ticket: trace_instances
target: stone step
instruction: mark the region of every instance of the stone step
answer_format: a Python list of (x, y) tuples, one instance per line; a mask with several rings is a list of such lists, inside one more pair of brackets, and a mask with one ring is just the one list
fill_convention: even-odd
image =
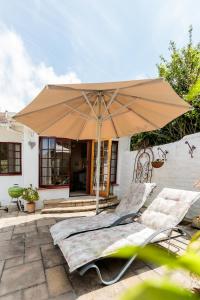
[[(94, 205), (90, 205), (68, 206), (69, 207), (63, 206), (65, 207), (60, 206), (51, 208), (46, 208), (42, 209), (41, 213), (45, 214), (54, 213), (63, 213), (78, 212), (91, 211), (95, 211), (96, 207), (96, 204), (92, 204)], [(99, 204), (99, 207), (100, 209), (112, 207), (116, 206), (119, 202), (119, 199), (118, 201), (117, 198), (111, 201), (107, 201), (107, 203), (103, 203)]]
[[(44, 200), (43, 202), (45, 210), (46, 209), (61, 207), (70, 207), (87, 206), (96, 205), (96, 200), (94, 197), (88, 198), (87, 196), (85, 197), (77, 197), (76, 199), (73, 197), (66, 199), (60, 199)], [(117, 197), (115, 196), (110, 196), (106, 198), (100, 198), (99, 204), (105, 204), (111, 201), (111, 202), (117, 200)]]

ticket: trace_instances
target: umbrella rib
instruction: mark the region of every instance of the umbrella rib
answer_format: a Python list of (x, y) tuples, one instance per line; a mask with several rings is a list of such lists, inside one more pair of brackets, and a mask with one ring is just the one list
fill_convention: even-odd
[(150, 102), (159, 104), (163, 105), (172, 106), (179, 107), (183, 107), (188, 108), (188, 106), (181, 104), (169, 103), (162, 101), (160, 101), (156, 100), (143, 97), (131, 95), (119, 93), (118, 95), (120, 96), (127, 97), (135, 99), (138, 99)]
[[(84, 129), (87, 123), (87, 120), (86, 120), (83, 125), (81, 129), (77, 138), (79, 141), (80, 137), (80, 136)], [(98, 96), (93, 105), (94, 106), (90, 105), (92, 106), (92, 110), (94, 110), (94, 108), (98, 99)]]
[[(131, 108), (127, 107), (127, 109), (131, 112), (135, 114), (145, 121), (146, 122), (152, 126), (156, 129), (159, 129), (159, 127), (155, 124), (143, 116), (142, 115)], [(116, 99), (115, 101), (121, 105), (123, 106), (123, 102), (122, 104), (119, 100)]]
[[(74, 101), (72, 100), (77, 100), (83, 97), (82, 96), (82, 95), (78, 96), (77, 96), (73, 98), (66, 100), (65, 100), (62, 102), (56, 103), (58, 104), (49, 105), (48, 107), (40, 108), (42, 109), (37, 109), (33, 111), (25, 113), (20, 114), (18, 115), (17, 113), (16, 117), (19, 117), (28, 115), (33, 113), (42, 111), (46, 109), (52, 108), (66, 103), (67, 102)], [(15, 116), (14, 117), (15, 119)]]
[(75, 108), (74, 108), (69, 105), (65, 103), (64, 105), (69, 108), (73, 111), (77, 113), (84, 118), (88, 120), (91, 119), (95, 119), (96, 121), (95, 117), (90, 116), (92, 117), (88, 117), (88, 115), (82, 112), (81, 112)]
[(114, 112), (109, 114), (111, 115), (108, 116), (103, 118), (103, 122), (104, 121), (112, 117), (113, 116), (115, 116), (121, 114), (123, 112), (124, 108), (126, 108), (134, 103), (133, 102), (132, 100), (126, 104), (121, 104), (121, 106), (123, 106)]
[(97, 115), (94, 109), (94, 108), (91, 103), (89, 99), (84, 91), (82, 91), (82, 95), (83, 95), (85, 100), (94, 114), (96, 119), (97, 119)]
[(55, 120), (46, 128), (40, 132), (37, 133), (42, 133), (42, 132), (47, 130), (51, 127), (56, 123), (61, 120), (72, 112), (72, 110), (66, 112), (61, 116), (60, 116)]
[[(119, 138), (119, 137), (116, 126), (115, 126), (114, 121), (111, 116), (110, 120), (112, 124), (114, 130), (117, 138)], [(105, 109), (110, 116), (110, 112), (108, 106), (107, 107), (104, 99), (104, 97), (102, 97), (104, 106), (105, 106)]]
[(110, 100), (108, 104), (107, 103), (107, 107), (105, 103), (105, 108), (106, 106), (108, 110), (110, 106), (111, 105), (115, 98), (118, 93), (119, 89), (116, 89), (112, 95)]

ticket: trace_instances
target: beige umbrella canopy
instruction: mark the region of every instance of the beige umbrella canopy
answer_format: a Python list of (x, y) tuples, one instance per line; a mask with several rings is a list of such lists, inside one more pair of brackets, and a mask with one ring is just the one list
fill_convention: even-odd
[(182, 100), (175, 92), (168, 83), (161, 78), (157, 79), (151, 79), (104, 83), (53, 85), (47, 85), (32, 102), (16, 115), (15, 119), (31, 128), (39, 134), (45, 136), (51, 136), (64, 137), (72, 139), (98, 139), (97, 168), (96, 173), (97, 185), (96, 195), (97, 197), (97, 210), (98, 212), (99, 194), (100, 149), (100, 140), (131, 135), (142, 132), (155, 130), (161, 128), (169, 122), (186, 112), (190, 109), (190, 105)]

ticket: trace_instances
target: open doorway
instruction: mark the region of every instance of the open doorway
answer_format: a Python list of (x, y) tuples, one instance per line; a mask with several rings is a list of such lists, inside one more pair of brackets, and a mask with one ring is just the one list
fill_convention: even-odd
[(72, 141), (71, 144), (71, 170), (70, 191), (70, 196), (77, 196), (87, 194), (89, 193), (90, 169), (89, 171), (90, 157), (89, 158), (90, 152), (90, 143), (87, 141)]

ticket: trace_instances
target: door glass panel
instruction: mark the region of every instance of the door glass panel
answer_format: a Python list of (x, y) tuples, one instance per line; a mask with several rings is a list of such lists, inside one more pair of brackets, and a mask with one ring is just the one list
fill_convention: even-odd
[[(110, 157), (109, 159), (110, 153), (110, 141), (106, 140), (108, 141), (102, 141), (101, 144), (101, 156), (100, 175), (100, 195), (104, 196), (108, 194), (109, 186), (109, 177), (110, 161)], [(95, 193), (96, 189), (96, 170), (97, 160), (96, 162), (97, 156), (97, 142), (94, 142), (93, 148), (94, 146), (93, 159), (93, 168), (92, 177), (93, 175), (92, 181), (92, 185), (93, 193)]]

